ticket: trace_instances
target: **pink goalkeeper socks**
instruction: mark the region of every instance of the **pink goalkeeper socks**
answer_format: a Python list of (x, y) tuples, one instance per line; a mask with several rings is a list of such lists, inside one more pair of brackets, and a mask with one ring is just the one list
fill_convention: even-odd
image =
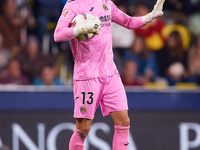
[[(125, 126), (127, 127), (123, 126), (116, 125), (114, 126), (115, 130), (113, 141), (113, 150), (128, 150), (129, 141), (128, 136), (129, 138), (129, 130), (130, 126)], [(84, 148), (84, 142), (88, 134), (89, 133), (83, 133), (80, 131), (76, 129), (75, 130), (70, 140), (69, 146), (69, 150), (83, 150)]]
[(84, 148), (84, 143), (86, 136), (87, 138), (88, 133), (83, 133), (80, 131), (76, 129), (75, 130), (70, 140), (69, 146), (69, 150), (83, 150)]
[(129, 140), (129, 130), (130, 126), (124, 126), (116, 125), (114, 126), (115, 130), (113, 141), (113, 150), (128, 150)]

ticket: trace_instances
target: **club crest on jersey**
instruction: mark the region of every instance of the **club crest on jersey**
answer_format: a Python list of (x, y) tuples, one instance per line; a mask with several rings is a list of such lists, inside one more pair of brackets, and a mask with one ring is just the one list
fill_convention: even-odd
[(68, 14), (70, 11), (71, 10), (65, 10), (62, 14), (63, 17), (66, 18)]
[(83, 105), (80, 109), (80, 110), (82, 113), (86, 112), (86, 107), (84, 106)]
[(103, 7), (104, 10), (107, 11), (108, 11), (108, 7), (104, 4), (106, 3), (102, 3)]

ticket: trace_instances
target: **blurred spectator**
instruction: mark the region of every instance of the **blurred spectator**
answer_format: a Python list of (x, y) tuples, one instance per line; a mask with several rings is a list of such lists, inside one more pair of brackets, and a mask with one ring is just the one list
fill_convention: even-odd
[(154, 79), (158, 74), (158, 69), (157, 62), (155, 54), (146, 47), (144, 40), (144, 38), (140, 36), (137, 36), (134, 42), (130, 51), (126, 51), (125, 56), (125, 61), (131, 60), (136, 62), (138, 67), (137, 71), (137, 75), (144, 83), (153, 81)]
[(16, 8), (15, 1), (13, 0), (3, 0), (3, 4), (1, 6), (2, 14), (0, 16), (0, 32), (2, 35), (4, 39), (4, 44), (3, 46), (8, 49), (9, 49), (13, 46), (19, 44), (20, 38), (19, 40), (20, 34), (20, 20), (19, 16), (16, 15)]
[(199, 35), (200, 33), (200, 3), (198, 6), (198, 12), (196, 12), (196, 13), (191, 15), (189, 19), (189, 29), (193, 35)]
[(180, 34), (183, 46), (183, 49), (186, 50), (189, 48), (191, 43), (190, 44), (191, 40), (191, 35), (189, 31), (186, 26), (179, 24), (168, 24), (166, 25), (165, 25), (162, 31), (162, 34), (165, 39), (167, 39), (171, 33), (175, 31), (179, 33)]
[(190, 11), (191, 5), (190, 0), (167, 0), (166, 2), (165, 0), (164, 9), (172, 12), (176, 12), (187, 13), (189, 14), (191, 10)]
[(185, 50), (183, 48), (182, 40), (180, 35), (178, 31), (177, 33), (176, 31), (170, 34), (166, 42), (166, 44), (164, 48), (157, 53), (158, 58), (159, 68), (161, 76), (163, 76), (167, 78), (170, 85), (175, 85), (176, 83), (183, 82), (194, 82), (195, 80), (188, 74), (187, 67), (187, 54)]
[(190, 51), (189, 49), (188, 62), (189, 70), (191, 74), (192, 75), (196, 77), (198, 84), (200, 84), (200, 35), (198, 35), (196, 39), (196, 40), (195, 44), (192, 45)]
[[(136, 29), (135, 31), (136, 35), (139, 35), (145, 37), (145, 42), (148, 48), (152, 50), (157, 50), (161, 49), (164, 45), (164, 39), (161, 32), (165, 23), (164, 24), (164, 20), (161, 18), (157, 18), (157, 19), (149, 24), (142, 28)], [(150, 11), (148, 7), (143, 3), (138, 3), (136, 7), (136, 16), (142, 16), (148, 14)]]
[[(114, 23), (112, 23), (112, 31), (113, 45), (114, 57), (115, 55), (114, 60), (117, 66), (120, 73), (122, 72), (123, 68), (123, 57), (125, 49), (130, 48), (134, 40), (135, 36), (134, 31), (123, 27), (121, 25)], [(125, 4), (121, 2), (122, 3), (118, 3), (118, 7), (122, 12), (127, 13), (127, 10)]]
[(28, 42), (26, 47), (24, 51), (23, 51), (16, 57), (19, 61), (21, 65), (22, 72), (29, 77), (31, 81), (36, 77), (39, 76), (40, 72), (43, 67), (44, 66), (49, 65), (53, 65), (55, 64), (55, 60), (51, 56), (42, 54), (43, 53), (39, 50), (39, 46), (38, 39), (34, 36), (29, 36)]
[(20, 45), (15, 45), (11, 47), (10, 52), (10, 58), (12, 59), (16, 57), (20, 52), (21, 54), (22, 48)]
[(59, 0), (47, 0), (49, 1), (43, 0), (34, 0), (34, 11), (38, 24), (38, 31), (39, 41), (42, 42), (44, 34), (46, 33), (46, 27), (48, 22), (57, 22), (58, 19), (61, 13), (62, 7), (63, 7), (63, 3)]
[(24, 46), (27, 41), (26, 42), (27, 38), (27, 34), (31, 33), (34, 34), (35, 34), (36, 22), (32, 9), (32, 6), (33, 0), (15, 0), (17, 5), (17, 11), (20, 17), (21, 23), (21, 36), (20, 34), (21, 38), (20, 41), (23, 46)]
[(191, 6), (191, 4), (189, 0), (167, 0), (169, 1), (165, 1), (164, 7), (166, 23), (171, 24), (171, 23), (187, 25), (188, 21), (188, 15), (193, 12), (193, 10)]
[(9, 59), (9, 52), (4, 48), (3, 47), (3, 38), (1, 34), (0, 35), (0, 77), (1, 75), (1, 71), (3, 71), (6, 67), (8, 63)]
[(8, 65), (8, 70), (7, 75), (6, 75), (1, 79), (1, 83), (6, 84), (10, 84), (25, 85), (29, 85), (30, 83), (27, 77), (22, 74), (21, 71), (20, 65), (18, 61), (16, 60), (11, 60)]
[(51, 66), (47, 66), (43, 67), (43, 68), (41, 72), (41, 74), (39, 78), (35, 78), (33, 82), (33, 85), (64, 85), (58, 77), (56, 77), (56, 73), (55, 68), (54, 68)]
[(142, 85), (142, 81), (141, 83), (137, 78), (137, 64), (133, 61), (126, 61), (124, 65), (124, 70), (121, 76), (122, 83), (126, 86), (137, 86)]

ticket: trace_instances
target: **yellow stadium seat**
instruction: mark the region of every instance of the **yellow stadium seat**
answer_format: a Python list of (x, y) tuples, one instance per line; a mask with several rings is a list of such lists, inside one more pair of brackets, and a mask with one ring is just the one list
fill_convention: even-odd
[(176, 89), (181, 90), (196, 90), (198, 88), (198, 84), (196, 83), (178, 83), (175, 85)]
[(168, 85), (165, 83), (159, 83), (149, 82), (144, 84), (144, 88), (148, 90), (163, 90), (167, 89)]

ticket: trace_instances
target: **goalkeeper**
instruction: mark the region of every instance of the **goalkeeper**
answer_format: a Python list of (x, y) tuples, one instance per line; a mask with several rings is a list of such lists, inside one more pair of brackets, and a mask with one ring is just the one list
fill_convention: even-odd
[[(116, 67), (113, 61), (111, 26), (111, 21), (130, 29), (133, 29), (142, 27), (159, 17), (163, 15), (162, 11), (164, 0), (158, 0), (153, 9), (152, 12), (144, 16), (138, 17), (131, 17), (125, 14), (118, 9), (111, 0), (68, 0), (64, 7), (53, 36), (56, 42), (61, 42), (70, 40), (71, 47), (75, 63), (74, 72), (74, 101), (75, 105), (74, 112), (74, 118), (76, 118), (76, 128), (69, 142), (69, 150), (84, 150), (84, 143), (85, 139), (89, 133), (93, 118), (98, 105), (100, 104), (103, 116), (110, 115), (114, 122), (114, 129), (115, 129), (113, 141), (113, 150), (128, 150), (130, 121), (128, 115), (128, 110), (126, 94)], [(89, 13), (97, 18), (89, 20), (84, 24), (82, 26), (71, 28), (71, 23), (74, 17), (79, 14), (83, 14), (84, 13)], [(76, 37), (81, 34), (86, 34), (91, 33), (100, 34), (93, 37), (92, 39), (85, 41), (78, 40)]]

